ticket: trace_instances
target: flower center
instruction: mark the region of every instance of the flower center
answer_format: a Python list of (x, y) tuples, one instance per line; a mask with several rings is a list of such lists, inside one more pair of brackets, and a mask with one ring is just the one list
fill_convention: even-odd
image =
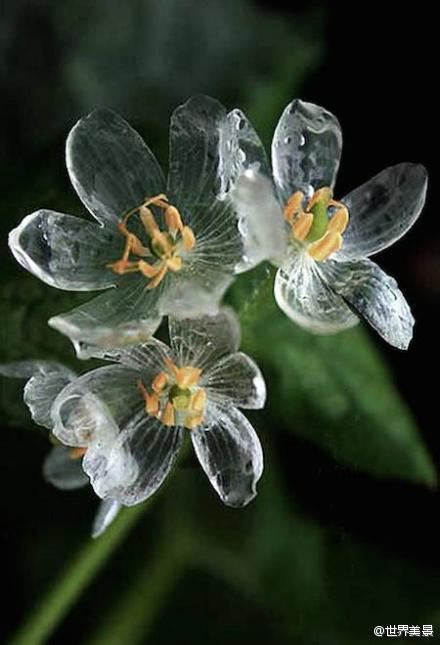
[[(304, 207), (305, 194), (299, 190), (290, 196), (284, 209), (284, 217), (291, 227), (293, 239), (303, 242), (309, 255), (317, 261), (324, 261), (341, 248), (343, 243), (342, 235), (348, 225), (349, 215), (347, 207), (340, 202), (333, 200), (332, 188), (324, 187), (315, 192)], [(334, 207), (333, 212), (329, 214), (329, 207)]]
[(138, 388), (145, 402), (145, 409), (147, 413), (159, 419), (163, 424), (168, 426), (181, 425), (191, 430), (203, 422), (207, 397), (205, 390), (198, 385), (202, 370), (191, 366), (187, 366), (178, 368), (170, 358), (164, 358), (166, 370), (159, 372), (153, 380), (149, 392), (141, 380), (138, 381)]
[[(153, 289), (160, 284), (169, 270), (175, 272), (179, 271), (183, 264), (181, 252), (190, 251), (195, 247), (196, 242), (194, 234), (190, 227), (184, 226), (179, 212), (176, 207), (170, 204), (166, 195), (160, 194), (146, 199), (144, 203), (127, 213), (118, 225), (118, 229), (126, 239), (124, 250), (120, 259), (105, 266), (120, 276), (127, 273), (139, 272), (150, 280), (146, 288)], [(128, 221), (134, 214), (138, 215), (148, 237), (148, 242), (145, 246), (137, 235), (129, 231), (127, 227)], [(164, 215), (166, 230), (162, 231), (157, 223), (150, 206), (155, 206), (162, 210)], [(134, 255), (137, 259), (131, 259)]]

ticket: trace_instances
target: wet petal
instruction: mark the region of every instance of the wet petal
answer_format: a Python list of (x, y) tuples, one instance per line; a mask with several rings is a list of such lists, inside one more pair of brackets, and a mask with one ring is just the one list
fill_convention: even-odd
[(263, 457), (261, 445), (257, 435), (249, 421), (235, 407), (210, 404), (208, 411), (208, 423), (191, 431), (191, 437), (196, 454), (213, 487), (226, 505), (234, 507), (242, 507), (249, 503), (256, 495), (256, 485), (263, 472)]
[(177, 457), (182, 438), (182, 429), (166, 427), (145, 412), (143, 399), (138, 387), (138, 380), (142, 376), (138, 370), (116, 365), (97, 369), (84, 375), (62, 391), (51, 410), (54, 423), (54, 434), (66, 445), (88, 447), (83, 462), (83, 469), (87, 473), (96, 494), (103, 499), (110, 498), (126, 505), (135, 504), (150, 496), (162, 483)]
[(54, 361), (18, 361), (12, 363), (0, 365), (0, 374), (8, 377), (29, 379), (26, 384), (24, 390), (24, 400), (30, 410), (33, 420), (39, 425), (51, 429), (52, 425), (50, 414), (51, 407), (55, 399), (64, 387), (77, 377), (71, 370), (61, 364)]
[(272, 145), (272, 161), (274, 177), (282, 205), (286, 203), (291, 194), (299, 190), (306, 194), (323, 186), (329, 186), (333, 188), (335, 182), (340, 160), (342, 148), (342, 135), (339, 123), (336, 117), (322, 107), (296, 99), (287, 106), (282, 115), (276, 128)]
[(228, 270), (232, 275), (235, 265), (240, 262), (243, 252), (243, 247), (238, 228), (236, 213), (228, 202), (219, 199), (220, 187), (220, 160), (219, 151), (221, 131), (227, 117), (225, 109), (218, 101), (205, 96), (195, 96), (177, 108), (171, 117), (170, 132), (170, 163), (167, 194), (171, 202), (179, 208), (185, 224), (191, 227), (196, 237), (196, 246), (193, 255), (210, 267), (217, 267), (219, 271)]
[(245, 171), (249, 170), (270, 176), (270, 167), (265, 150), (258, 135), (250, 122), (241, 110), (236, 109), (227, 114), (226, 118), (221, 122), (219, 147), (220, 161), (219, 165), (220, 191), (221, 198), (225, 197), (228, 192), (233, 189), (237, 181)]
[(352, 192), (342, 200), (349, 210), (350, 216), (349, 225), (344, 234), (344, 243), (339, 257), (346, 259), (362, 258), (378, 252), (394, 243), (412, 226), (417, 219), (424, 205), (427, 186), (427, 171), (422, 165), (409, 163), (402, 163), (386, 169)]
[(39, 210), (24, 218), (20, 225), (9, 234), (9, 246), (17, 261), (26, 269), (49, 285), (66, 290), (89, 290), (106, 288), (115, 284), (116, 276), (104, 267), (111, 257), (120, 254), (121, 242), (113, 232), (103, 229), (96, 224), (80, 218), (47, 210)]
[[(111, 451), (105, 455), (94, 456), (91, 460), (88, 452), (85, 458), (86, 466), (96, 493), (102, 497), (111, 497), (128, 506), (142, 502), (152, 495), (162, 484), (177, 459), (183, 440), (183, 428), (166, 426), (157, 419), (148, 415), (143, 411), (133, 416), (123, 429)], [(119, 467), (121, 453), (128, 455), (136, 464), (136, 475), (132, 479), (121, 484), (116, 483), (111, 475), (114, 469)]]
[(326, 276), (333, 289), (339, 293), (350, 306), (361, 316), (390, 344), (400, 349), (407, 349), (412, 337), (414, 320), (409, 307), (395, 280), (386, 274), (372, 261), (366, 259), (343, 262), (330, 261), (326, 262)]
[(265, 176), (254, 170), (247, 170), (237, 181), (227, 197), (231, 201), (239, 219), (239, 229), (243, 239), (244, 249), (244, 255), (242, 261), (236, 268), (237, 272), (246, 271), (265, 259), (276, 260), (284, 255), (287, 241), (287, 232), (279, 203), (274, 194), (272, 182)]
[[(233, 280), (232, 273), (224, 273), (222, 269), (217, 268), (199, 258), (193, 262), (190, 269), (171, 276), (160, 302), (160, 310), (163, 315), (169, 315), (179, 317), (195, 317), (207, 315), (215, 315), (219, 309), (219, 304), (225, 292)], [(221, 253), (221, 248), (216, 253), (220, 259)]]
[(107, 500), (103, 500), (100, 504), (92, 526), (92, 537), (96, 538), (103, 534), (117, 516), (121, 508), (121, 504), (114, 500), (109, 499)]
[(94, 357), (120, 363), (125, 366), (139, 371), (146, 380), (153, 379), (164, 367), (166, 357), (171, 359), (171, 352), (169, 347), (165, 343), (153, 338), (146, 343), (135, 345), (131, 347), (112, 350), (104, 349), (93, 354)]
[(223, 358), (213, 365), (202, 377), (201, 384), (207, 391), (209, 399), (221, 402), (228, 402), (245, 409), (260, 409), (264, 406), (266, 398), (266, 388), (263, 376), (255, 362), (244, 353), (239, 352)]
[(238, 321), (232, 310), (224, 308), (216, 316), (204, 316), (199, 318), (185, 319), (169, 318), (169, 330), (171, 346), (178, 365), (191, 365), (204, 370), (215, 364), (221, 357), (237, 352), (240, 342), (240, 330)]
[(358, 318), (351, 311), (342, 298), (329, 287), (322, 272), (325, 263), (318, 264), (305, 252), (291, 247), (283, 265), (277, 271), (274, 289), (275, 298), (279, 307), (291, 320), (308, 330), (317, 333), (334, 333), (353, 326), (358, 322)]
[(118, 287), (104, 293), (85, 304), (74, 309), (69, 312), (52, 317), (49, 321), (49, 325), (69, 337), (74, 344), (78, 357), (85, 358), (92, 356), (96, 347), (117, 347), (142, 342), (150, 338), (160, 324), (161, 316), (158, 311), (158, 304), (162, 291), (162, 286), (155, 289), (146, 289), (147, 281), (141, 276), (130, 275), (122, 279)]
[(43, 475), (46, 480), (58, 489), (65, 490), (73, 490), (84, 486), (89, 483), (89, 479), (82, 469), (82, 459), (73, 459), (69, 457), (70, 449), (65, 446), (56, 446), (51, 451), (46, 458), (43, 465)]
[(66, 163), (72, 183), (80, 198), (89, 211), (102, 223), (116, 224), (124, 213), (140, 204), (148, 197), (164, 192), (165, 182), (160, 168), (153, 154), (136, 131), (122, 118), (110, 110), (98, 110), (79, 120), (69, 134), (66, 145)]

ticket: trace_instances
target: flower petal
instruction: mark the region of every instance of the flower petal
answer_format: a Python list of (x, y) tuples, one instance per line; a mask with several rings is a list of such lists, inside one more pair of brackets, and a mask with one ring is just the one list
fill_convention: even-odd
[(144, 379), (149, 380), (154, 378), (164, 367), (166, 357), (171, 359), (171, 350), (166, 344), (152, 337), (150, 341), (127, 348), (113, 349), (104, 349), (96, 351), (93, 355), (93, 357), (120, 363), (125, 366), (132, 369), (138, 370)]
[(0, 374), (8, 377), (29, 379), (26, 384), (24, 390), (24, 400), (30, 411), (33, 419), (38, 425), (51, 429), (52, 425), (50, 414), (51, 407), (55, 399), (64, 387), (77, 377), (71, 370), (61, 364), (54, 361), (17, 361), (12, 363), (0, 365)]
[(245, 171), (249, 170), (270, 176), (270, 167), (264, 147), (257, 133), (244, 113), (239, 108), (231, 111), (221, 123), (220, 130), (219, 152), (220, 156), (219, 169), (219, 176), (221, 184), (220, 195), (223, 199), (235, 185), (237, 181)]
[(409, 307), (395, 280), (386, 274), (374, 263), (368, 259), (343, 262), (330, 261), (326, 262), (326, 276), (333, 289), (361, 316), (390, 344), (400, 349), (407, 349), (413, 333), (414, 320)]
[(422, 165), (409, 163), (402, 163), (386, 169), (349, 194), (342, 200), (349, 210), (350, 216), (349, 225), (344, 233), (344, 243), (339, 255), (343, 259), (362, 258), (378, 252), (394, 243), (412, 226), (417, 219), (424, 205), (427, 186), (427, 171)]
[(256, 495), (256, 485), (263, 472), (263, 457), (261, 445), (256, 433), (249, 421), (233, 406), (216, 405), (210, 404), (208, 411), (208, 421), (206, 425), (200, 426), (191, 431), (191, 437), (197, 457), (215, 490), (226, 505), (233, 507), (242, 507), (248, 504)]
[(284, 111), (275, 130), (272, 146), (272, 161), (274, 177), (281, 202), (285, 204), (292, 193), (301, 190), (306, 194), (323, 186), (334, 187), (342, 150), (342, 135), (339, 123), (336, 117), (322, 107), (296, 99), (289, 104)]
[(82, 459), (72, 459), (70, 456), (70, 448), (63, 446), (56, 446), (51, 451), (46, 458), (43, 464), (43, 474), (45, 479), (55, 487), (62, 490), (75, 490), (88, 484), (89, 480), (82, 468)]
[(96, 224), (80, 218), (48, 210), (39, 210), (25, 217), (18, 227), (9, 233), (9, 246), (17, 261), (26, 269), (49, 285), (66, 290), (89, 290), (106, 288), (115, 284), (116, 280), (115, 274), (105, 268), (105, 264), (114, 256), (121, 255), (121, 241), (114, 232), (103, 229)]
[(158, 310), (158, 304), (162, 291), (162, 285), (154, 289), (147, 289), (147, 283), (143, 276), (131, 275), (122, 279), (117, 288), (109, 290), (90, 301), (66, 313), (52, 317), (49, 321), (49, 325), (69, 337), (74, 344), (78, 357), (83, 358), (93, 356), (95, 347), (117, 347), (141, 342), (150, 338), (160, 324), (161, 316)]
[(245, 409), (260, 409), (264, 406), (266, 398), (266, 388), (263, 376), (256, 363), (244, 353), (239, 352), (225, 357), (213, 365), (202, 377), (201, 384), (207, 391), (209, 399), (225, 403), (229, 403)]
[(95, 370), (79, 378), (64, 390), (56, 400), (52, 409), (52, 417), (54, 421), (54, 434), (66, 445), (88, 447), (83, 462), (83, 469), (87, 473), (96, 494), (103, 499), (111, 498), (125, 505), (135, 504), (149, 497), (162, 483), (176, 459), (181, 444), (183, 432), (181, 428), (164, 426), (156, 419), (145, 412), (143, 398), (138, 389), (139, 371), (118, 365), (112, 365)]
[(342, 298), (329, 287), (323, 274), (324, 262), (318, 265), (306, 252), (290, 247), (284, 263), (277, 272), (275, 282), (274, 293), (277, 304), (286, 315), (292, 320), (309, 331), (326, 334), (333, 333), (349, 328), (358, 323), (358, 318), (351, 311)]
[(206, 265), (217, 267), (219, 271), (228, 270), (232, 274), (236, 265), (241, 261), (243, 249), (235, 211), (229, 203), (220, 199), (220, 137), (227, 115), (224, 107), (214, 99), (204, 96), (195, 96), (177, 108), (171, 117), (170, 132), (170, 161), (167, 194), (171, 202), (177, 206), (181, 213), (185, 224), (191, 227), (196, 237), (196, 246), (191, 256), (197, 258)]
[(237, 213), (239, 220), (239, 229), (243, 239), (244, 249), (243, 261), (235, 268), (238, 273), (249, 269), (266, 259), (275, 260), (283, 256), (286, 250), (287, 236), (285, 224), (279, 204), (274, 194), (272, 182), (265, 176), (254, 170), (250, 169), (243, 173), (235, 183), (234, 187), (227, 196)]
[(78, 121), (69, 134), (66, 145), (66, 161), (71, 181), (81, 200), (88, 209), (102, 224), (107, 223), (116, 224), (125, 212), (141, 204), (148, 197), (164, 192), (165, 182), (161, 170), (153, 154), (136, 131), (122, 118), (110, 110), (97, 110)]
[[(232, 272), (225, 273), (222, 267), (212, 265), (213, 254), (210, 254), (210, 259), (205, 262), (200, 256), (191, 265), (190, 270), (186, 271), (185, 268), (180, 272), (171, 276), (163, 293), (160, 303), (160, 311), (162, 315), (169, 315), (179, 317), (195, 317), (207, 315), (215, 315), (219, 309), (219, 304), (225, 292), (233, 280)], [(220, 263), (222, 249), (220, 247), (215, 253)]]
[(198, 318), (185, 319), (169, 318), (169, 331), (171, 346), (177, 362), (181, 366), (191, 365), (204, 370), (210, 367), (223, 356), (236, 352), (240, 343), (240, 330), (238, 321), (232, 310), (224, 308), (216, 316), (206, 316)]
[(100, 502), (97, 513), (94, 520), (92, 528), (92, 537), (96, 538), (103, 534), (105, 531), (117, 516), (121, 508), (121, 504), (114, 500), (108, 499)]
[[(143, 411), (130, 419), (118, 437), (111, 451), (106, 455), (93, 455), (93, 459), (89, 459), (89, 452), (85, 458), (85, 467), (90, 477), (96, 493), (102, 497), (111, 497), (128, 506), (142, 502), (152, 495), (162, 484), (177, 459), (184, 437), (182, 428), (175, 426), (165, 426), (157, 419), (148, 415)], [(121, 454), (127, 454), (136, 463), (137, 469), (136, 476), (130, 481), (115, 485), (112, 475), (113, 470), (119, 468)]]

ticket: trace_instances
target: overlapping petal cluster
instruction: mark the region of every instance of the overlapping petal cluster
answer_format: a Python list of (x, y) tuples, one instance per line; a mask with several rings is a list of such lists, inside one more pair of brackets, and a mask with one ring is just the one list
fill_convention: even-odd
[[(190, 436), (195, 454), (222, 502), (240, 508), (253, 498), (264, 466), (261, 445), (253, 427), (239, 409), (262, 409), (266, 396), (266, 385), (257, 365), (239, 350), (240, 330), (234, 312), (221, 307), (222, 297), (236, 275), (267, 259), (278, 267), (273, 291), (278, 304), (291, 320), (316, 333), (332, 333), (351, 327), (362, 317), (390, 344), (403, 349), (411, 341), (414, 318), (394, 279), (386, 275), (369, 257), (395, 242), (413, 225), (421, 211), (426, 196), (427, 174), (422, 165), (404, 163), (388, 168), (339, 201), (333, 194), (342, 148), (342, 137), (338, 120), (322, 107), (296, 100), (286, 107), (274, 132), (271, 166), (257, 134), (240, 109), (229, 112), (213, 99), (199, 95), (176, 109), (171, 118), (168, 180), (144, 141), (122, 118), (109, 111), (96, 111), (78, 122), (67, 139), (67, 168), (76, 192), (94, 220), (41, 209), (28, 216), (10, 233), (9, 246), (20, 264), (48, 284), (61, 289), (83, 291), (106, 290), (83, 305), (51, 319), (48, 324), (70, 337), (80, 358), (97, 357), (111, 363), (78, 376), (56, 363), (34, 361), (1, 366), (0, 373), (28, 379), (24, 397), (35, 421), (48, 429), (57, 444), (44, 463), (45, 478), (61, 488), (74, 488), (89, 482), (103, 503), (94, 526), (95, 535), (103, 531), (123, 505), (136, 505), (158, 490), (177, 459), (186, 435)], [(164, 316), (168, 317), (169, 346), (153, 336)]]

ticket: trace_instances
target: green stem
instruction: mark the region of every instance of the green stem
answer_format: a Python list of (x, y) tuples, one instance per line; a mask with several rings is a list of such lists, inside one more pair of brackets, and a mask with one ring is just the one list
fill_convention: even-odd
[(174, 535), (158, 549), (141, 574), (119, 601), (111, 609), (108, 614), (111, 618), (103, 621), (87, 643), (89, 645), (112, 645), (145, 643), (156, 618), (188, 566), (188, 561), (190, 545), (185, 539), (181, 540)]
[(85, 589), (104, 565), (109, 557), (122, 541), (130, 530), (146, 510), (150, 508), (154, 498), (134, 507), (123, 509), (104, 535), (96, 540), (89, 540), (76, 557), (66, 568), (61, 575), (57, 583), (53, 585), (48, 593), (29, 618), (12, 639), (9, 645), (39, 645), (46, 642), (49, 637), (57, 627)]

